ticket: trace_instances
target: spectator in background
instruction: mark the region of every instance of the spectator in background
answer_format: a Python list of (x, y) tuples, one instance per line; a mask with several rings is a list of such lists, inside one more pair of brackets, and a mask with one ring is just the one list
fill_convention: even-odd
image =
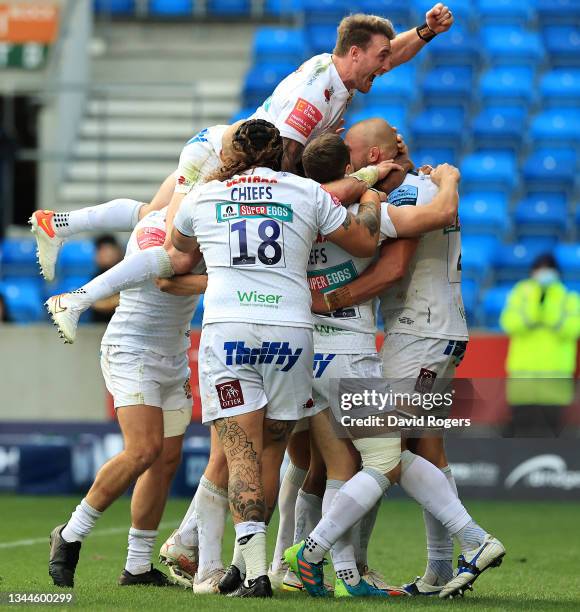
[(517, 283), (509, 295), (500, 318), (500, 325), (510, 338), (506, 369), (508, 374), (507, 389), (507, 398), (512, 407), (512, 425), (508, 428), (511, 435), (540, 437), (558, 435), (562, 427), (560, 421), (561, 408), (570, 404), (574, 396), (574, 374), (576, 369), (577, 341), (580, 334), (580, 296), (566, 288), (560, 280), (560, 273), (555, 258), (549, 253), (537, 258), (533, 265), (530, 278)]
[(1, 293), (0, 296), (0, 323), (5, 323), (10, 322), (10, 318), (8, 312), (4, 298), (4, 297)]
[[(98, 237), (95, 240), (96, 253), (95, 257), (97, 268), (95, 276), (98, 276), (118, 263), (123, 259), (123, 250), (114, 236), (106, 234)], [(92, 307), (92, 314), (91, 321), (99, 323), (108, 323), (115, 311), (119, 303), (119, 295), (117, 294), (110, 297), (95, 302)]]

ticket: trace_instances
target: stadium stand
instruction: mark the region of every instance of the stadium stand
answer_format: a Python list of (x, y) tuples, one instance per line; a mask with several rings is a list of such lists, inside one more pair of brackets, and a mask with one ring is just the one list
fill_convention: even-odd
[[(463, 233), (464, 300), (470, 324), (497, 329), (497, 319), (510, 285), (525, 277), (535, 256), (548, 249), (556, 254), (566, 282), (576, 289), (580, 286), (580, 212), (577, 173), (580, 136), (580, 120), (577, 109), (580, 97), (580, 3), (575, 0), (450, 0), (456, 23), (450, 33), (434, 40), (417, 58), (377, 79), (369, 95), (356, 95), (346, 119), (347, 126), (367, 117), (382, 115), (404, 134), (417, 164), (457, 163), (462, 171), (461, 221)], [(420, 23), (433, 1), (360, 0), (352, 4), (343, 0), (266, 0), (262, 3), (251, 3), (247, 0), (145, 0), (93, 0), (96, 14), (118, 16), (126, 19), (207, 16), (215, 20), (241, 17), (255, 21), (249, 68), (241, 71), (237, 112), (235, 103), (219, 107), (232, 120), (248, 116), (272, 91), (277, 82), (312, 54), (333, 50), (337, 20), (354, 9), (390, 16), (399, 31)], [(30, 239), (6, 238), (0, 250), (0, 290), (11, 310), (19, 308), (18, 321), (42, 319), (41, 293)], [(63, 288), (92, 274), (90, 242), (78, 241), (64, 248), (58, 270), (58, 284)], [(95, 191), (81, 191), (76, 183), (68, 192), (68, 201), (91, 201)], [(125, 122), (114, 138), (125, 138), (130, 134)], [(126, 195), (118, 191), (123, 184), (111, 185), (112, 197)], [(198, 308), (193, 322), (199, 324), (202, 310)], [(175, 158), (167, 143), (167, 160)], [(170, 148), (182, 135), (175, 132)], [(218, 108), (213, 98), (207, 108)], [(89, 145), (80, 142), (81, 152)], [(240, 72), (236, 64), (231, 74)]]

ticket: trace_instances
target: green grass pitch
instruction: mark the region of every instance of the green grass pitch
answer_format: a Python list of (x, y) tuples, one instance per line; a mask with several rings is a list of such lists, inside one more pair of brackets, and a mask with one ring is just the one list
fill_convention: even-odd
[[(447, 608), (479, 611), (498, 610), (580, 610), (580, 526), (580, 505), (571, 503), (513, 502), (472, 502), (467, 505), (474, 517), (504, 541), (508, 551), (502, 567), (488, 571), (477, 581), (474, 591), (461, 600), (447, 601), (429, 599), (355, 600), (314, 600), (303, 594), (276, 593), (274, 601), (234, 600), (218, 596), (197, 596), (180, 588), (118, 587), (116, 581), (124, 565), (129, 517), (129, 501), (124, 497), (106, 512), (91, 537), (84, 543), (76, 576), (75, 608), (95, 610), (181, 610), (191, 607), (205, 610), (271, 610), (374, 609), (380, 606), (397, 606), (398, 610)], [(1, 495), (0, 500), (0, 592), (55, 592), (47, 573), (48, 534), (55, 525), (67, 519), (78, 498), (64, 497), (28, 497)], [(382, 506), (370, 549), (371, 565), (385, 574), (390, 583), (399, 584), (421, 574), (424, 566), (424, 530), (420, 510), (414, 503), (406, 501), (386, 501)], [(160, 532), (160, 544), (180, 520), (188, 505), (187, 500), (170, 500)], [(233, 539), (233, 528), (228, 524), (224, 551), (229, 554)], [(269, 540), (271, 555), (276, 531), (276, 519), (270, 527)], [(53, 610), (67, 607), (50, 606)], [(2, 609), (18, 607), (4, 605)]]

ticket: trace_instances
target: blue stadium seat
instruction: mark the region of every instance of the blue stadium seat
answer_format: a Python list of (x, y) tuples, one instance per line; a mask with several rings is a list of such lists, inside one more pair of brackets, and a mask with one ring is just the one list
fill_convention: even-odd
[(40, 321), (45, 318), (45, 313), (38, 283), (25, 280), (8, 280), (0, 284), (0, 293), (4, 298), (7, 310), (10, 320), (16, 323), (28, 323)]
[(370, 93), (363, 95), (356, 95), (354, 99), (358, 104), (360, 100), (364, 100), (364, 105), (374, 104), (403, 104), (407, 106), (416, 100), (418, 92), (418, 88), (415, 81), (416, 77), (416, 70), (414, 66), (410, 64), (404, 64), (374, 80)]
[(475, 190), (499, 190), (508, 193), (517, 185), (517, 169), (515, 155), (506, 152), (488, 151), (473, 153), (464, 157), (460, 166), (462, 177), (462, 185), (464, 189)]
[(334, 47), (336, 40), (336, 24), (315, 24), (306, 27), (305, 31), (310, 53), (312, 55), (316, 55), (322, 53), (331, 53)]
[(524, 108), (517, 106), (494, 106), (483, 109), (472, 121), (472, 134), (474, 141), (478, 147), (509, 147), (517, 150), (521, 146), (526, 120), (526, 112)]
[(566, 232), (568, 219), (566, 202), (563, 196), (550, 194), (537, 194), (526, 198), (517, 204), (514, 215), (515, 226), (520, 237), (528, 235), (547, 237), (563, 237)]
[(315, 24), (327, 24), (332, 25), (336, 29), (339, 22), (343, 17), (351, 12), (351, 6), (348, 0), (303, 0), (304, 19), (307, 26)]
[(511, 285), (504, 284), (488, 289), (483, 296), (481, 311), (482, 309), (482, 322), (484, 326), (495, 331), (500, 331), (499, 320), (500, 316), (512, 287)]
[(372, 118), (380, 117), (388, 121), (391, 126), (396, 126), (401, 133), (405, 135), (406, 129), (407, 113), (407, 109), (401, 106), (390, 105), (388, 106), (373, 106), (365, 107), (361, 110), (356, 112), (348, 113), (345, 118), (346, 119), (345, 128), (347, 130), (354, 124), (360, 121)]
[(449, 32), (435, 38), (428, 46), (426, 50), (428, 57), (434, 65), (439, 65), (444, 64), (469, 66), (474, 68), (479, 64), (481, 57), (481, 50), (479, 39), (479, 34), (469, 32), (459, 24), (455, 23)]
[(428, 165), (435, 166), (442, 163), (449, 163), (455, 165), (456, 161), (456, 151), (452, 148), (434, 147), (423, 149), (418, 149), (411, 151), (411, 157), (416, 166), (420, 167), (424, 165)]
[(191, 16), (193, 13), (193, 4), (192, 0), (149, 0), (149, 11), (151, 15), (160, 16)]
[(564, 25), (560, 26), (549, 26), (544, 28), (542, 32), (545, 46), (550, 58), (552, 64), (580, 66), (580, 27), (569, 25)]
[(25, 276), (33, 277), (35, 282), (39, 282), (39, 269), (36, 258), (36, 244), (34, 239), (30, 238), (6, 238), (1, 245), (2, 251), (2, 273), (4, 277), (11, 278)]
[(573, 149), (550, 149), (537, 149), (527, 158), (523, 165), (522, 171), (525, 187), (530, 191), (569, 191), (573, 188), (575, 179), (577, 154)]
[(295, 64), (261, 64), (255, 66), (247, 73), (243, 90), (244, 105), (248, 107), (254, 106), (257, 107), (271, 94), (280, 81), (296, 69)]
[(577, 23), (580, 18), (580, 3), (576, 0), (537, 0), (537, 4), (536, 8), (539, 20), (544, 24), (562, 24)]
[(135, 9), (135, 0), (93, 0), (94, 11), (98, 13), (125, 14), (134, 13)]
[(526, 105), (533, 101), (534, 93), (534, 72), (533, 68), (525, 66), (500, 66), (489, 70), (482, 75), (479, 87), (480, 96), (484, 104), (489, 105), (510, 105), (515, 104)]
[(468, 235), (470, 234), (500, 236), (504, 234), (509, 228), (508, 202), (506, 197), (503, 193), (493, 192), (476, 192), (462, 196), (460, 204), (460, 220), (462, 232)]
[(545, 57), (545, 52), (540, 35), (536, 32), (532, 32), (519, 27), (507, 26), (489, 26), (483, 30), (482, 37), (483, 47), (490, 61), (494, 64), (521, 64), (535, 66), (543, 61)]
[(426, 73), (423, 81), (422, 88), (424, 96), (429, 104), (446, 103), (449, 99), (454, 103), (461, 103), (465, 105), (469, 104), (471, 100), (473, 89), (473, 74), (472, 69), (468, 66), (439, 66)]
[(530, 127), (530, 134), (533, 142), (533, 146), (580, 146), (580, 116), (579, 111), (571, 108), (555, 108), (542, 112), (534, 117)]
[(286, 16), (296, 14), (302, 11), (302, 0), (266, 0), (265, 5), (265, 10), (266, 14), (278, 16)]
[(556, 69), (543, 75), (540, 84), (540, 91), (545, 105), (550, 106), (570, 106), (577, 107), (580, 96), (580, 69)]
[(207, 0), (207, 10), (209, 15), (218, 15), (222, 17), (249, 16), (251, 9), (251, 0)]
[(240, 110), (233, 115), (229, 120), (229, 124), (235, 123), (240, 120), (249, 118), (256, 110), (257, 106), (248, 106), (250, 107), (245, 107)]
[(478, 0), (479, 17), (483, 24), (525, 24), (531, 22), (535, 15), (533, 4), (534, 3), (520, 0)]
[(272, 63), (276, 62), (287, 63), (293, 63), (297, 67), (300, 65), (307, 53), (307, 45), (305, 36), (303, 31), (291, 28), (265, 27), (261, 27), (256, 30), (254, 41), (254, 59), (255, 63)]
[(524, 278), (528, 275), (533, 262), (540, 254), (544, 253), (543, 247), (535, 247), (519, 243), (500, 245), (496, 250), (494, 260), (496, 272), (496, 276), (499, 280), (506, 281), (515, 282)]
[(474, 326), (477, 322), (477, 309), (479, 290), (479, 284), (473, 279), (462, 279), (461, 287), (463, 302), (466, 314), (467, 322), (469, 326)]
[(96, 270), (95, 257), (95, 247), (92, 241), (86, 240), (78, 240), (76, 241), (69, 241), (65, 242), (60, 252), (57, 267), (59, 276), (84, 276), (91, 277)]
[[(494, 255), (496, 249), (499, 243), (498, 237), (487, 235), (464, 235), (462, 227), (462, 278), (469, 279), (473, 279), (479, 282), (485, 282), (491, 273)], [(461, 216), (459, 221), (463, 223)]]
[(408, 3), (402, 2), (399, 0), (356, 0), (351, 7), (351, 11), (383, 16), (388, 18), (395, 24), (399, 24), (403, 25), (407, 28), (412, 25), (413, 17), (411, 8)]
[(535, 252), (542, 253), (550, 253), (554, 251), (554, 249), (558, 243), (558, 238), (554, 236), (549, 236), (519, 235), (518, 243)]
[(561, 270), (564, 281), (569, 280), (580, 281), (580, 244), (576, 243), (574, 244), (559, 244), (555, 249), (555, 256)]
[(418, 145), (423, 147), (431, 145), (438, 146), (447, 146), (458, 147), (461, 143), (464, 137), (464, 131), (465, 113), (462, 108), (454, 107), (433, 107), (425, 110), (417, 115), (411, 125), (411, 132), (418, 143)]
[[(476, 8), (471, 0), (453, 0), (447, 4), (452, 9), (455, 20), (456, 23), (467, 24), (471, 23), (477, 16)], [(412, 0), (412, 4), (415, 12), (417, 23), (423, 23), (425, 20), (425, 14), (436, 4), (431, 0)]]

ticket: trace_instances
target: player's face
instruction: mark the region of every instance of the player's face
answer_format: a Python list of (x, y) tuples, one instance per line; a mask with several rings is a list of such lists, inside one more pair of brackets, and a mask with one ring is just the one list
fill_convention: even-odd
[(385, 36), (380, 34), (374, 34), (366, 50), (358, 49), (355, 65), (355, 80), (356, 84), (355, 88), (362, 93), (368, 93), (372, 86), (374, 79), (378, 76), (382, 75), (390, 69), (390, 63), (391, 47), (389, 39)]
[(356, 171), (367, 165), (368, 161), (368, 147), (361, 138), (357, 138), (356, 134), (352, 134), (352, 131), (348, 131), (345, 137), (345, 142), (349, 148), (352, 168), (352, 171)]

